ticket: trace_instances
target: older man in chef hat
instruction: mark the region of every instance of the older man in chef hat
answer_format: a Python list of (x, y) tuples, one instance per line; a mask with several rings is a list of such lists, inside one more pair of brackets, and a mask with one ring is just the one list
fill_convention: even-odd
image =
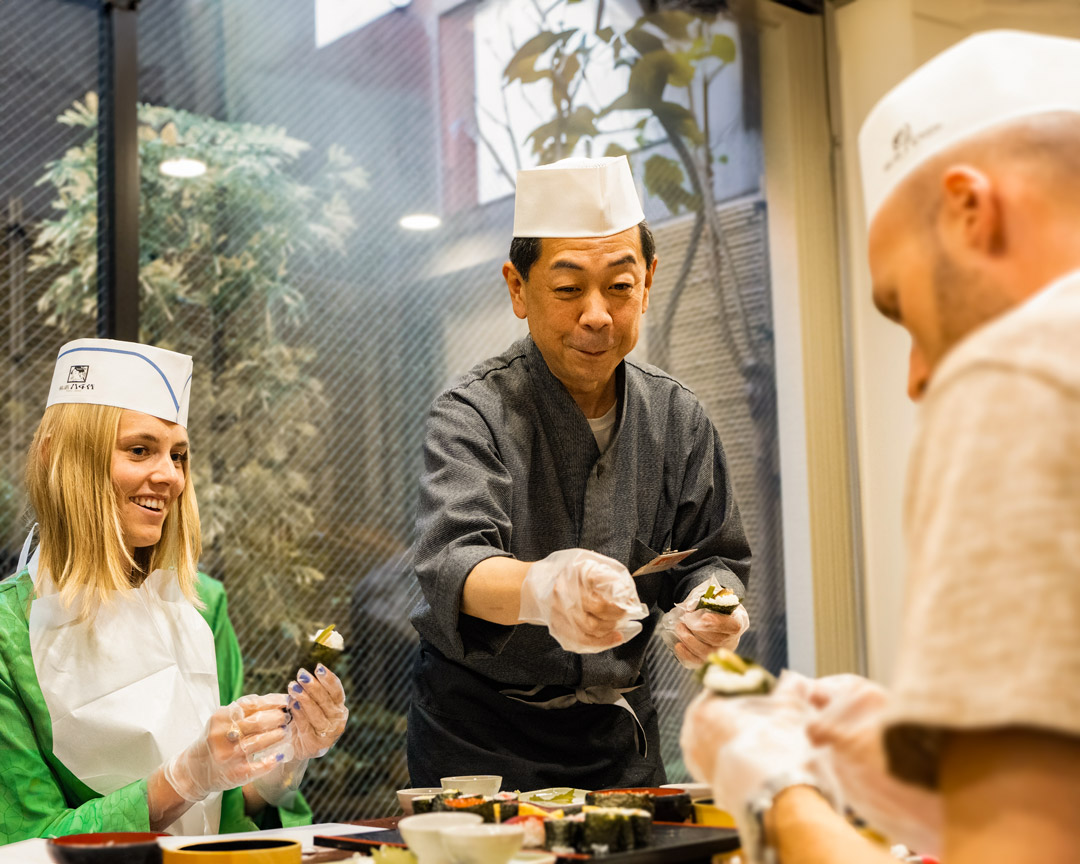
[(221, 583), (198, 572), (199, 522), (188, 458), (187, 418), (193, 365), (189, 356), (143, 344), (83, 338), (64, 345), (58, 355), (45, 412), (28, 455), (27, 488), (40, 525), (40, 544), (29, 560), (30, 533), (15, 575), (0, 586), (0, 842), (90, 831), (155, 830), (199, 834), (308, 823), (311, 812), (295, 791), (308, 759), (324, 754), (342, 733), (348, 715), (340, 682), (328, 669), (301, 670), (287, 695), (242, 696), (242, 663)]
[(1011, 32), (988, 32), (966, 39), (917, 70), (878, 104), (862, 127), (860, 142), (875, 304), (912, 335), (909, 393), (921, 402), (921, 425), (910, 463), (906, 504), (909, 571), (901, 651), (891, 693), (851, 675), (813, 682), (787, 675), (771, 697), (731, 702), (705, 696), (689, 708), (682, 741), (688, 761), (737, 819), (751, 861), (858, 863), (893, 860), (851, 832), (833, 805), (844, 799), (874, 827), (925, 852), (942, 851), (948, 864), (984, 862), (1077, 862), (1080, 856), (1080, 437), (1080, 41)]
[[(440, 777), (481, 772), (501, 775), (505, 788), (651, 786), (664, 782), (657, 719), (643, 658), (651, 636), (659, 628), (685, 666), (698, 666), (713, 648), (736, 645), (749, 620), (739, 602), (745, 590), (750, 557), (717, 431), (693, 393), (659, 369), (626, 359), (636, 342), (658, 261), (626, 157), (568, 160), (518, 173), (513, 241), (503, 271), (515, 315), (528, 321), (530, 335), (477, 367), (433, 402), (427, 430), (413, 566), (424, 593), (412, 620), (421, 638), (408, 726), (410, 775), (415, 786), (438, 785)], [(697, 610), (708, 589), (723, 604), (723, 611)]]

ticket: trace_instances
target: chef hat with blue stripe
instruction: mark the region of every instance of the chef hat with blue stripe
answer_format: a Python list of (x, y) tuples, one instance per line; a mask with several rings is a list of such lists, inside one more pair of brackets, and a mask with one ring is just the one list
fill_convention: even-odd
[(80, 339), (66, 343), (59, 351), (46, 406), (68, 403), (108, 405), (145, 413), (187, 427), (193, 364), (191, 356), (143, 344), (105, 339)]
[(966, 38), (921, 66), (880, 100), (868, 116), (860, 132), (859, 141), (867, 222), (874, 216), (902, 180), (935, 155), (953, 145), (997, 125), (1047, 112), (1080, 112), (1080, 40), (1005, 30), (982, 32)]

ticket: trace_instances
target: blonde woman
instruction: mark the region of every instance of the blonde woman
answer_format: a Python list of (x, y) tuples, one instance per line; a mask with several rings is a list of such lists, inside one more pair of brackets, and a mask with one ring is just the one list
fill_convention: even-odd
[(27, 561), (29, 537), (17, 573), (0, 587), (0, 842), (92, 831), (167, 830), (175, 834), (204, 834), (310, 823), (311, 812), (296, 790), (308, 758), (324, 754), (343, 732), (348, 714), (340, 681), (325, 667), (299, 671), (287, 694), (242, 697), (242, 663), (222, 584), (196, 571), (200, 550), (199, 516), (188, 462), (187, 416), (192, 364), (189, 356), (134, 343), (86, 339), (65, 344), (58, 357), (47, 406), (30, 450), (26, 483), (41, 537), (35, 554)]

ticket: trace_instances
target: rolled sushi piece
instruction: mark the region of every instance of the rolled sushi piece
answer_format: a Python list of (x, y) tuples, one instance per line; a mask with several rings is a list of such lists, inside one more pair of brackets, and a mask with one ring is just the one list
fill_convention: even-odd
[(709, 585), (704, 594), (700, 599), (696, 608), (698, 610), (705, 610), (727, 615), (731, 615), (740, 604), (740, 600), (733, 590), (725, 587), (718, 590), (714, 585)]
[(725, 648), (710, 654), (705, 663), (697, 673), (699, 680), (705, 688), (717, 695), (727, 697), (770, 693), (777, 680), (765, 669)]
[(506, 820), (507, 824), (521, 825), (523, 829), (523, 848), (528, 849), (542, 848), (546, 842), (545, 815), (519, 815)]
[(581, 849), (585, 854), (601, 855), (627, 851), (635, 848), (635, 839), (627, 808), (603, 807), (589, 808), (584, 813), (584, 823), (581, 842)]
[(484, 822), (489, 823), (498, 822), (500, 805), (493, 797), (475, 796), (463, 796), (455, 798), (448, 798), (439, 803), (435, 809), (450, 812), (476, 813), (482, 816)]
[(652, 815), (655, 811), (654, 799), (649, 794), (620, 791), (601, 791), (589, 792), (586, 796), (586, 804), (599, 807), (612, 808), (646, 809)]
[(549, 818), (544, 821), (544, 831), (545, 835), (544, 846), (547, 850), (557, 855), (570, 854), (576, 854), (581, 845), (584, 822), (584, 816), (576, 815), (571, 817), (561, 818)]
[(344, 639), (340, 632), (336, 631), (335, 624), (331, 624), (307, 638), (301, 645), (299, 660), (299, 666), (314, 671), (316, 666), (321, 663), (327, 668), (333, 671), (344, 650)]
[(418, 814), (434, 812), (435, 795), (428, 795), (426, 796), (418, 796), (413, 799), (413, 813)]

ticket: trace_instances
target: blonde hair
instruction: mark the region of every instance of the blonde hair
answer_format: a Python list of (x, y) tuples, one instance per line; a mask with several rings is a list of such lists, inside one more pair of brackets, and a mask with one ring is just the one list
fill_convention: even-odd
[(203, 606), (196, 593), (197, 566), (201, 551), (201, 535), (197, 503), (188, 460), (183, 460), (184, 489), (165, 517), (159, 541), (151, 547), (135, 548), (133, 556), (124, 545), (118, 492), (112, 478), (112, 458), (123, 408), (88, 404), (56, 404), (47, 408), (30, 447), (26, 477), (27, 491), (40, 526), (39, 567), (50, 575), (65, 602), (71, 603), (81, 596), (81, 616), (89, 617), (116, 592), (133, 588), (132, 574), (148, 574), (158, 569), (175, 569), (180, 589), (197, 606)]

